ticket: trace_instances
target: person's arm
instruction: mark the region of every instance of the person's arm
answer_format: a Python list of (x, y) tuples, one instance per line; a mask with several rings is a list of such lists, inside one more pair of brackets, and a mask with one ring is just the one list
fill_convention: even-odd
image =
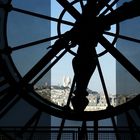
[(132, 0), (134, 1), (127, 2), (126, 1), (123, 5), (119, 7), (115, 10), (104, 17), (103, 17), (105, 22), (107, 23), (105, 24), (111, 25), (115, 24), (115, 23), (124, 21), (135, 17), (140, 16), (140, 1), (138, 0)]

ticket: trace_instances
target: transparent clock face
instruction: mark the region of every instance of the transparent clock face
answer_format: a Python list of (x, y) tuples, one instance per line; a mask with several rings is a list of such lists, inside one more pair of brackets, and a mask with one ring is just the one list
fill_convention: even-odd
[[(104, 131), (106, 128), (104, 138), (111, 139), (129, 138), (134, 136), (139, 137), (139, 128), (140, 108), (139, 103), (140, 75), (139, 71), (140, 67), (139, 58), (139, 54), (140, 50), (139, 45), (139, 24), (140, 20), (139, 16), (126, 20), (128, 15), (125, 15), (123, 20), (119, 23), (120, 17), (114, 19), (119, 21), (115, 23), (113, 18), (109, 18), (109, 21), (114, 22), (114, 24), (104, 29), (103, 28), (108, 15), (113, 15), (125, 1), (111, 0), (110, 1), (98, 0), (92, 5), (97, 7), (97, 14), (93, 18), (97, 20), (104, 16), (104, 20), (95, 26), (93, 19), (93, 26), (89, 27), (87, 21), (81, 30), (89, 31), (95, 28), (99, 30), (100, 35), (97, 41), (96, 50), (96, 57), (99, 62), (89, 82), (87, 90), (89, 93), (88, 97), (89, 103), (83, 112), (76, 112), (71, 103), (71, 98), (75, 89), (75, 82), (72, 61), (77, 54), (79, 44), (67, 36), (76, 26), (78, 21), (77, 16), (82, 16), (86, 5), (90, 1), (84, 0), (29, 0), (0, 0), (0, 128), (0, 133), (9, 138), (14, 139), (27, 137), (26, 132), (30, 131), (29, 139), (33, 138), (38, 127), (55, 126), (57, 120), (58, 132), (55, 128), (56, 135), (48, 135), (59, 140), (66, 134), (63, 130), (72, 124), (78, 126), (78, 138), (88, 136), (91, 129), (94, 139), (100, 139)], [(4, 130), (8, 126), (22, 127), (13, 135)], [(85, 33), (83, 36), (92, 38), (92, 34)], [(111, 131), (111, 135), (106, 134), (107, 130)], [(133, 16), (135, 10), (131, 10)], [(79, 38), (73, 34), (77, 40)], [(124, 129), (127, 132), (124, 134)], [(101, 27), (102, 31), (98, 28)], [(131, 2), (126, 0), (125, 2)], [(80, 133), (84, 130), (84, 133)], [(122, 9), (127, 10), (127, 8)], [(102, 127), (104, 125), (107, 127)]]
[[(19, 2), (18, 0), (12, 0), (11, 3), (12, 7), (8, 13), (6, 27), (6, 32), (7, 46), (4, 47), (12, 52), (8, 56), (4, 55), (6, 63), (11, 70), (10, 71), (17, 82), (21, 82), (24, 86), (27, 85), (34, 89), (32, 96), (44, 105), (53, 106), (59, 109), (63, 109), (68, 105), (73, 111), (73, 108), (69, 100), (72, 88), (74, 75), (72, 64), (72, 59), (76, 56), (79, 45), (77, 44), (69, 49), (67, 49), (67, 46), (55, 52), (54, 44), (69, 31), (73, 29), (77, 21), (77, 19), (74, 14), (61, 3), (61, 1), (52, 0), (51, 2), (42, 0), (30, 1), (24, 0)], [(125, 21), (113, 24), (110, 28), (104, 30), (102, 36), (108, 44), (99, 41), (96, 48), (99, 64), (92, 76), (87, 89), (89, 93), (88, 99), (89, 103), (85, 110), (86, 112), (106, 111), (109, 105), (114, 108), (130, 101), (139, 94), (140, 85), (139, 82), (139, 78), (134, 73), (138, 71), (140, 64), (138, 60), (140, 50), (139, 47), (139, 34), (135, 34), (139, 28), (136, 23), (140, 20), (138, 16), (136, 19), (130, 19), (129, 22)], [(97, 20), (101, 15), (105, 16), (115, 11), (118, 7), (119, 3), (112, 0), (101, 8), (96, 16)], [(69, 6), (81, 15), (87, 2), (86, 0), (73, 0), (75, 1), (68, 0)], [(135, 70), (131, 72), (128, 65)], [(128, 64), (124, 64), (128, 59)], [(72, 43), (70, 40), (68, 46)], [(109, 46), (110, 50), (105, 46)], [(121, 54), (117, 54), (119, 50)], [(100, 5), (100, 2), (96, 3)], [(84, 28), (89, 28), (85, 26)]]

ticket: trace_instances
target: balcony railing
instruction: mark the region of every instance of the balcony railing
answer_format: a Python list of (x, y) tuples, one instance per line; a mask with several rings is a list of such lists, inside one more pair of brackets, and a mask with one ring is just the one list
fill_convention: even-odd
[[(133, 128), (133, 131), (127, 127), (118, 127), (117, 130), (112, 127), (100, 127), (99, 126), (98, 131), (93, 129), (95, 128), (91, 127), (88, 127), (84, 130), (81, 129), (81, 127), (64, 127), (62, 131), (60, 131), (59, 127), (46, 127), (28, 128), (28, 129), (17, 127), (1, 127), (0, 130), (0, 140), (57, 140), (60, 138), (60, 140), (140, 140), (140, 129), (136, 128), (138, 129)], [(58, 138), (58, 134), (60, 136), (61, 134), (61, 137)]]

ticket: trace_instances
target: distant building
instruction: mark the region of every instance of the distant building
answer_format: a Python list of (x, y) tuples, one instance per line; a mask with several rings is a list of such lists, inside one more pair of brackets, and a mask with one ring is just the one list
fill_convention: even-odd
[[(70, 88), (67, 88), (59, 86), (51, 86), (50, 88), (48, 87), (49, 88), (36, 89), (36, 92), (45, 99), (49, 100), (54, 103), (60, 106), (65, 106), (67, 104), (68, 96), (69, 98)], [(98, 92), (92, 91), (90, 89), (89, 95), (87, 97), (89, 101), (89, 103), (87, 107), (86, 108), (87, 111), (95, 111), (104, 109), (108, 106), (107, 105), (106, 99), (104, 94), (99, 94)], [(110, 99), (110, 103), (112, 106), (116, 106), (124, 103), (130, 100), (136, 96), (137, 95), (110, 95), (109, 98)], [(71, 104), (70, 106), (72, 107)]]
[(65, 87), (70, 87), (71, 83), (71, 78), (68, 76), (63, 76), (63, 82), (62, 80), (63, 84), (61, 84)]

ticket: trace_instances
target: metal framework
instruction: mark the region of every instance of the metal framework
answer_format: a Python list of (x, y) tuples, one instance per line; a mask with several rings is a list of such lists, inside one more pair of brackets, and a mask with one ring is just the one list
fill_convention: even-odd
[[(12, 0), (5, 1), (1, 0), (0, 3), (0, 30), (1, 34), (0, 41), (0, 119), (4, 118), (9, 111), (22, 99), (23, 99), (38, 110), (34, 113), (33, 113), (31, 118), (27, 120), (22, 128), (17, 130), (16, 137), (20, 137), (20, 135), (25, 134), (30, 128), (30, 134), (29, 139), (32, 139), (34, 133), (39, 130), (38, 124), (43, 113), (47, 113), (62, 118), (61, 126), (57, 130), (57, 140), (61, 140), (64, 132), (71, 133), (73, 140), (76, 139), (80, 140), (83, 139), (101, 139), (100, 135), (108, 133), (109, 135), (113, 133), (116, 140), (120, 140), (120, 133), (124, 132), (129, 134), (133, 139), (139, 137), (139, 126), (133, 117), (132, 109), (140, 119), (139, 100), (140, 96), (138, 95), (132, 100), (122, 105), (115, 107), (111, 106), (103, 71), (98, 57), (103, 57), (106, 53), (110, 53), (115, 60), (119, 62), (139, 83), (140, 81), (140, 72), (138, 67), (137, 67), (131, 62), (118, 50), (114, 47), (119, 38), (126, 41), (130, 41), (134, 43), (140, 43), (140, 40), (120, 34), (120, 22), (129, 20), (140, 15), (138, 8), (139, 3), (138, 0), (126, 3), (118, 8), (114, 9), (113, 6), (119, 2), (119, 0), (95, 0), (97, 1), (89, 0), (75, 0), (71, 1), (67, 0), (56, 0), (63, 8), (63, 9), (58, 18), (52, 17), (48, 15), (44, 15), (12, 6)], [(66, 106), (60, 106), (42, 98), (34, 90), (34, 86), (45, 74), (51, 70), (51, 69), (65, 54), (70, 53), (75, 57), (82, 54), (73, 51), (72, 47), (81, 46), (81, 42), (87, 44), (90, 49), (91, 45), (96, 51), (97, 44), (100, 43), (105, 50), (99, 53), (95, 51), (94, 57), (96, 58), (96, 65), (99, 75), (107, 104), (107, 108), (105, 110), (97, 111), (82, 111), (78, 112), (70, 108), (70, 105), (73, 94), (77, 84), (77, 77), (75, 73)], [(52, 21), (57, 23), (57, 35), (16, 46), (12, 47), (8, 44), (7, 31), (8, 14), (12, 11), (32, 17)], [(52, 40), (56, 40), (54, 44), (48, 47), (48, 51), (23, 77), (17, 69), (11, 56), (12, 53), (24, 49), (29, 48), (42, 43), (47, 43)], [(65, 121), (68, 119), (73, 120), (82, 121), (82, 125), (77, 131), (65, 131)], [(119, 114), (125, 114), (128, 126), (126, 131), (119, 128), (115, 119)], [(104, 131), (100, 130), (99, 121), (108, 118), (110, 119), (113, 127), (109, 130)], [(75, 23), (63, 19), (66, 13), (69, 13), (76, 21)], [(71, 29), (62, 34), (61, 25), (63, 24), (71, 27)], [(94, 121), (93, 130), (92, 130), (87, 127), (87, 121)], [(115, 34), (109, 31), (110, 26), (115, 24), (116, 28)], [(82, 14), (74, 6), (75, 4), (79, 4), (81, 8)], [(114, 41), (110, 42), (104, 35), (112, 36)], [(0, 131), (3, 135), (9, 134), (2, 128)], [(91, 29), (91, 33), (89, 34), (83, 29), (87, 28), (88, 33)], [(51, 130), (51, 134), (56, 132), (55, 130)], [(82, 38), (85, 33), (87, 37)], [(88, 58), (83, 58), (87, 62)], [(92, 138), (89, 138), (92, 132)], [(47, 133), (45, 129), (45, 134)], [(86, 72), (88, 72), (86, 68)]]
[[(32, 129), (34, 128), (28, 128), (23, 135), (20, 135), (20, 130), (23, 128), (17, 127), (13, 127), (15, 128), (9, 127), (4, 127), (4, 132), (1, 131), (0, 136), (1, 140), (3, 140), (9, 138), (14, 139), (18, 139), (17, 134), (23, 139), (33, 139), (31, 140), (37, 139), (44, 140), (42, 139), (56, 140), (59, 132), (59, 127), (38, 127), (32, 134)], [(93, 127), (88, 127), (86, 128), (87, 134), (84, 136), (86, 136), (88, 140), (98, 140), (96, 139), (103, 140), (112, 140), (112, 139), (116, 140), (115, 132), (113, 128), (114, 127), (105, 126), (103, 126), (98, 128), (98, 133), (96, 133)], [(64, 140), (80, 140), (82, 139), (84, 135), (81, 133), (83, 128), (79, 127), (64, 127), (64, 130), (62, 131), (62, 135), (61, 139)], [(120, 138), (121, 139), (126, 140), (130, 139), (131, 136), (130, 131), (128, 128), (129, 127), (118, 127), (118, 131), (117, 133)], [(133, 134), (137, 136), (140, 135), (140, 134), (139, 130), (135, 130)], [(8, 134), (6, 135), (5, 136), (5, 131)]]

